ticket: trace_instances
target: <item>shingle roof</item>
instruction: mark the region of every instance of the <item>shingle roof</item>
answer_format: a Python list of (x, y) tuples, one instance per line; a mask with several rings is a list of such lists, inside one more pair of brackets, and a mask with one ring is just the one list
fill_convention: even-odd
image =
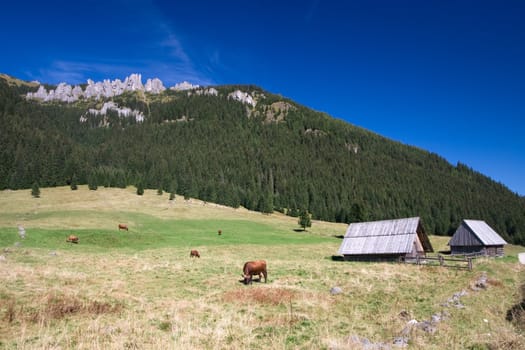
[(387, 220), (368, 222), (353, 223), (349, 225), (345, 237), (356, 237), (379, 236), (394, 235), (412, 233), (416, 233), (419, 222), (419, 217), (414, 217), (412, 218), (397, 219), (391, 220)]
[[(386, 254), (407, 253), (412, 252), (414, 242), (420, 222), (419, 216), (411, 218), (377, 221), (371, 222), (353, 223), (349, 225), (343, 241), (339, 249), (338, 253), (344, 255)], [(426, 242), (422, 242), (423, 246), (427, 245)], [(433, 250), (430, 245), (429, 250)]]

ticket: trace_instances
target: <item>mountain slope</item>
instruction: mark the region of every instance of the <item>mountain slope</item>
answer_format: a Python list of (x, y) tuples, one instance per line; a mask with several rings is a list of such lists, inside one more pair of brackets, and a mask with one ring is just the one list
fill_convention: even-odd
[(147, 188), (158, 188), (209, 201), (267, 212), (277, 209), (296, 216), (299, 210), (307, 209), (318, 219), (343, 222), (413, 216), (421, 216), (427, 231), (440, 234), (451, 234), (463, 218), (481, 219), (486, 221), (511, 242), (525, 244), (525, 199), (463, 164), (452, 165), (438, 155), (393, 141), (300, 105), (254, 86), (218, 86), (211, 88), (190, 87), (186, 90), (167, 90), (152, 94), (143, 90), (125, 91), (117, 95), (84, 98), (68, 103), (52, 100), (45, 102), (24, 98), (29, 88), (10, 85), (0, 77), (0, 121), (2, 125), (0, 156), (0, 189), (29, 188), (35, 181), (41, 186), (55, 186), (73, 182), (116, 187), (139, 184)]

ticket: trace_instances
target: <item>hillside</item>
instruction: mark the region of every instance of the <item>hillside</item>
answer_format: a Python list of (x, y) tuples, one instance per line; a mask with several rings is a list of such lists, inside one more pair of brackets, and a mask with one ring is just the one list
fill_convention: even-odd
[(308, 108), (254, 86), (181, 87), (167, 90), (158, 83), (149, 83), (158, 90), (136, 89), (137, 77), (112, 85), (111, 89), (120, 89), (118, 94), (101, 84), (93, 83), (75, 88), (62, 85), (60, 91), (66, 102), (48, 97), (51, 90), (56, 94), (60, 87), (45, 86), (47, 100), (25, 98), (28, 92), (37, 92), (37, 86), (10, 83), (2, 76), (0, 80), (0, 121), (2, 128), (0, 155), (0, 189), (29, 189), (35, 182), (44, 187), (75, 183), (103, 187), (124, 187), (131, 185), (177, 193), (187, 197), (265, 212), (280, 211), (294, 216), (305, 208), (317, 219), (339, 222), (420, 216), (429, 233), (451, 234), (463, 218), (483, 219), (510, 242), (525, 244), (525, 199), (463, 164), (452, 165), (438, 155), (397, 142)]
[[(297, 219), (278, 213), (266, 215), (241, 208), (235, 209), (178, 196), (169, 202), (167, 192), (159, 196), (155, 190), (146, 190), (143, 196), (137, 196), (134, 188), (102, 188), (92, 192), (84, 185), (73, 191), (67, 186), (41, 189), (41, 198), (32, 198), (29, 190), (0, 192), (0, 317), (0, 348), (125, 349), (360, 349), (365, 342), (390, 345), (403, 334), (407, 337), (408, 349), (524, 349), (523, 324), (515, 314), (511, 322), (506, 319), (509, 311), (519, 307), (522, 297), (518, 289), (523, 283), (523, 269), (515, 257), (524, 247), (506, 246), (507, 257), (499, 259), (475, 259), (473, 271), (392, 263), (345, 262), (331, 260), (342, 241), (335, 236), (343, 233), (347, 225), (316, 221), (307, 232), (297, 232)], [(239, 284), (243, 263), (251, 259), (266, 259), (268, 264), (268, 283)], [(438, 314), (444, 316), (431, 332), (417, 328), (402, 333), (410, 320), (425, 321)], [(447, 237), (429, 236), (436, 251), (445, 248)], [(484, 289), (474, 288), (481, 275), (488, 278)], [(79, 235), (79, 244), (66, 243), (69, 234)], [(201, 258), (189, 258), (190, 249), (198, 249)], [(118, 231), (118, 223), (127, 223), (130, 231)], [(25, 238), (19, 238), (17, 224), (25, 228)], [(462, 296), (452, 305), (449, 301), (457, 292)], [(342, 293), (331, 294), (332, 287), (339, 287)]]

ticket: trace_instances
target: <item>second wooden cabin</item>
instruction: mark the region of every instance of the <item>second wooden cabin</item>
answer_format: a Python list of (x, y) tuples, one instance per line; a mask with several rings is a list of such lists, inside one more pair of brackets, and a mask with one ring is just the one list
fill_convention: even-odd
[(462, 222), (450, 240), (448, 244), (450, 246), (452, 255), (474, 255), (497, 256), (504, 256), (504, 246), (508, 243), (484, 221), (478, 220), (463, 220)]

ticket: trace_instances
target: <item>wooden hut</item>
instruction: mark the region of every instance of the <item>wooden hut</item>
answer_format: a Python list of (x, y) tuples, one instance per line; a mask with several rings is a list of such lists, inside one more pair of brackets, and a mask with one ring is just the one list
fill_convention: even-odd
[(450, 246), (452, 255), (462, 255), (467, 254), (493, 256), (504, 256), (504, 246), (508, 243), (484, 221), (478, 220), (463, 220), (461, 224), (453, 235), (448, 244)]
[(353, 223), (349, 225), (338, 253), (342, 255), (345, 260), (394, 260), (400, 258), (414, 258), (420, 256), (425, 256), (427, 252), (434, 252), (431, 244), (424, 230), (419, 217), (369, 222)]

